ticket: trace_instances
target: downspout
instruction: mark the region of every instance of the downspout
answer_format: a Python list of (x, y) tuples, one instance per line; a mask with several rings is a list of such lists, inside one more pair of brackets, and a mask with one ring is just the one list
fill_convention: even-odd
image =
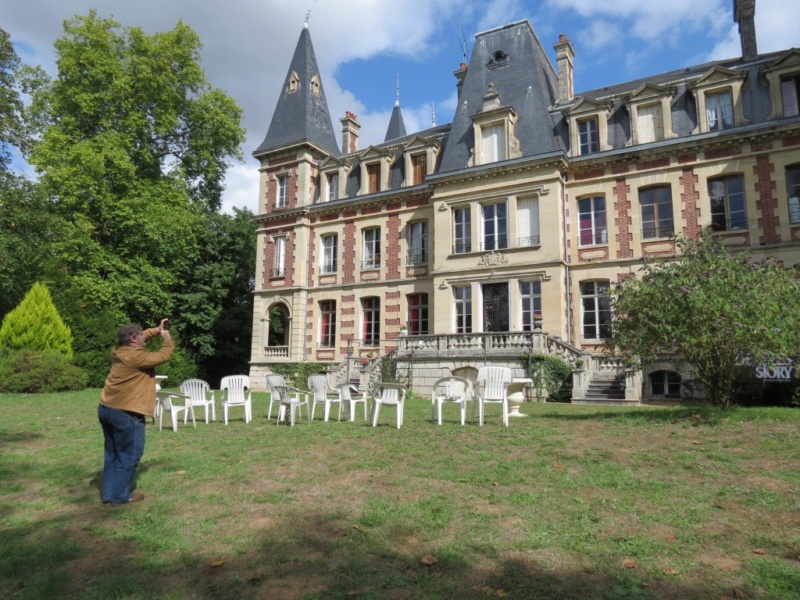
[(312, 256), (312, 244), (313, 238), (312, 229), (309, 225), (308, 232), (306, 270), (306, 284), (304, 293), (303, 310), (304, 317), (303, 338), (303, 360), (304, 362), (308, 361), (308, 343), (307, 339), (308, 335), (308, 309), (309, 291), (312, 282), (311, 278), (312, 266), (310, 260)]
[(564, 244), (565, 286), (566, 292), (567, 314), (567, 342), (573, 346), (572, 315), (571, 286), (570, 267), (569, 265), (568, 232), (567, 226), (568, 222), (568, 196), (566, 188), (566, 183), (568, 175), (565, 174), (562, 183), (563, 228)]

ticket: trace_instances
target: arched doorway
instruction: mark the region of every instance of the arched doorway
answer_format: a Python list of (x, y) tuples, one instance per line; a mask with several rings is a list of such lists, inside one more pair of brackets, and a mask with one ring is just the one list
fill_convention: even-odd
[(289, 358), (289, 345), (290, 319), (288, 310), (283, 304), (275, 304), (269, 308), (268, 315), (268, 325), (266, 355), (273, 358), (280, 357)]

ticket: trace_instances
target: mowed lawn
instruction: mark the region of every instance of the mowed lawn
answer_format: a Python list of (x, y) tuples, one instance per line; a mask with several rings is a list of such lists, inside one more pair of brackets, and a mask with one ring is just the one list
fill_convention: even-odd
[(484, 598), (667, 599), (800, 598), (800, 411), (793, 409), (736, 409), (722, 411), (701, 407), (591, 407), (562, 404), (524, 404), (526, 416), (502, 428), (498, 406), (489, 407), (488, 424), (459, 426), (455, 406), (446, 405), (444, 426), (431, 424), (429, 400), (409, 399), (403, 429), (395, 429), (393, 409), (384, 408), (378, 428), (346, 422), (303, 421), (293, 428), (266, 422), (267, 395), (255, 394), (253, 422), (245, 425), (239, 408), (228, 426), (216, 423), (180, 426), (178, 433), (148, 424), (146, 451), (137, 483), (147, 500), (117, 509), (101, 505), (102, 434), (96, 418), (97, 389), (77, 393), (0, 396), (0, 598), (173, 599)]

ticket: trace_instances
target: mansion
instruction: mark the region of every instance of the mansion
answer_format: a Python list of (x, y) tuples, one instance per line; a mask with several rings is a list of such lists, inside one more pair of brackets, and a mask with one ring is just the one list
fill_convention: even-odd
[[(268, 132), (254, 155), (260, 162), (257, 263), (250, 376), (256, 389), (263, 389), (272, 363), (317, 362), (335, 365), (350, 357), (363, 365), (390, 353), (430, 367), (429, 379), (490, 360), (516, 360), (529, 349), (555, 352), (574, 364), (599, 366), (610, 319), (609, 285), (636, 273), (646, 258), (674, 256), (676, 234), (691, 237), (710, 227), (727, 246), (795, 264), (800, 260), (800, 49), (758, 54), (754, 26), (755, 0), (733, 0), (743, 55), (576, 94), (573, 87), (576, 50), (564, 34), (555, 43), (555, 66), (528, 21), (520, 21), (476, 34), (471, 59), (454, 72), (459, 101), (451, 122), (414, 133), (406, 132), (399, 103), (395, 104), (383, 144), (361, 148), (357, 115), (347, 112), (334, 130), (307, 25), (302, 30)], [(680, 373), (663, 370), (627, 379), (627, 399), (667, 395), (679, 385)]]

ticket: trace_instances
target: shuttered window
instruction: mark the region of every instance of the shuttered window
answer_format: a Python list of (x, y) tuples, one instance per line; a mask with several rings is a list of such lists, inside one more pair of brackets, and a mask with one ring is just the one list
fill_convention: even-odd
[(517, 200), (517, 205), (518, 213), (517, 217), (518, 237), (518, 246), (522, 247), (539, 245), (540, 241), (539, 236), (539, 215), (538, 198), (526, 198)]
[(503, 125), (481, 126), (482, 146), (482, 157), (481, 164), (485, 164), (505, 160), (505, 146), (503, 132)]
[(638, 120), (637, 118), (638, 141), (640, 144), (663, 140), (663, 120), (661, 104), (654, 104), (647, 106), (639, 107), (637, 110)]

